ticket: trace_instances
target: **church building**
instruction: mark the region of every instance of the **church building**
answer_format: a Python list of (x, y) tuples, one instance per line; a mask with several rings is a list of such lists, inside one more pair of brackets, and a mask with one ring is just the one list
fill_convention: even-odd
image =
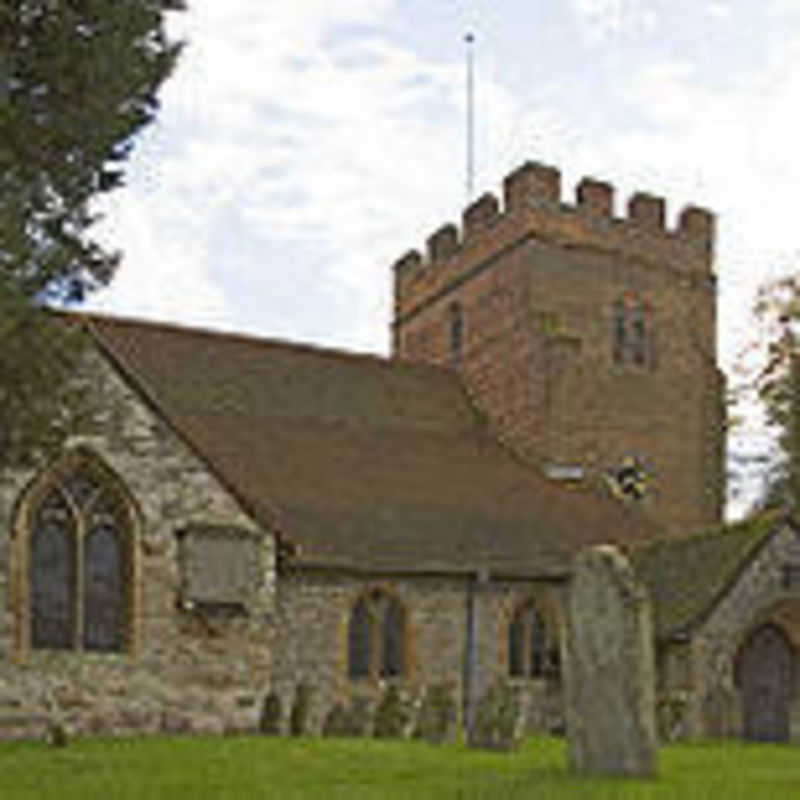
[(518, 692), (527, 731), (562, 731), (563, 631), (571, 561), (587, 545), (612, 542), (625, 549), (650, 592), (654, 605), (660, 717), (664, 736), (726, 735), (773, 739), (800, 737), (794, 662), (800, 641), (800, 548), (792, 522), (776, 515), (726, 528), (721, 523), (724, 488), (724, 378), (717, 366), (712, 214), (696, 207), (681, 211), (675, 229), (667, 229), (663, 199), (635, 193), (621, 218), (614, 215), (613, 187), (593, 179), (581, 180), (573, 203), (562, 203), (559, 171), (529, 162), (505, 178), (502, 201), (485, 194), (465, 209), (460, 227), (448, 223), (394, 264), (393, 354), (388, 358), (100, 315), (70, 315), (89, 342), (81, 376), (98, 400), (93, 414), (53, 460), (0, 474), (0, 736), (37, 735), (56, 717), (83, 733), (208, 732), (255, 729), (266, 695), (280, 698), (284, 726), (301, 687), (308, 697), (308, 731), (319, 733), (336, 706), (374, 706), (391, 686), (416, 705), (436, 686), (451, 692), (461, 723), (469, 724), (490, 686), (501, 680)]

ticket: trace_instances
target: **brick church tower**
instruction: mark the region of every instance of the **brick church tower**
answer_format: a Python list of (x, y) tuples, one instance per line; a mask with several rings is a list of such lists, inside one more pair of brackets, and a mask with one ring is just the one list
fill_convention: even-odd
[(675, 535), (720, 521), (724, 497), (724, 379), (716, 360), (716, 282), (712, 269), (714, 216), (695, 206), (682, 210), (676, 230), (666, 230), (664, 200), (641, 192), (630, 197), (625, 218), (613, 217), (613, 186), (587, 177), (578, 184), (574, 206), (562, 203), (559, 171), (548, 166), (528, 162), (505, 178), (502, 212), (494, 194), (484, 194), (464, 211), (461, 229), (447, 223), (428, 238), (425, 257), (413, 249), (395, 264), (393, 351), (398, 358), (437, 363), (458, 370), (471, 397), (498, 436), (551, 477), (579, 488), (607, 490), (624, 502), (638, 505)]

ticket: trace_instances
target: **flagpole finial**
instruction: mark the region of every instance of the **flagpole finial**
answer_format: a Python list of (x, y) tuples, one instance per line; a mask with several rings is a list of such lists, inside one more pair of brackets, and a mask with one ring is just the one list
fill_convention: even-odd
[(468, 31), (464, 38), (466, 45), (466, 136), (466, 187), (467, 203), (471, 202), (474, 192), (474, 74), (473, 45), (475, 38), (472, 32)]

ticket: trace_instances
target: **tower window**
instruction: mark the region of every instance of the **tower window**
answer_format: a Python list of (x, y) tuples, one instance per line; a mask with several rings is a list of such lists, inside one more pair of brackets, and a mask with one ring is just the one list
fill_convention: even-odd
[(626, 317), (625, 308), (623, 302), (619, 300), (614, 303), (613, 322), (613, 358), (615, 363), (622, 363), (625, 357), (626, 341)]
[(450, 307), (449, 330), (451, 364), (454, 366), (460, 365), (463, 353), (464, 318), (462, 306), (458, 303), (453, 303)]
[(635, 294), (626, 294), (624, 298), (616, 300), (613, 307), (612, 352), (613, 362), (620, 364), (627, 363), (639, 366), (645, 366), (652, 362), (652, 338), (651, 321), (649, 317), (649, 305)]

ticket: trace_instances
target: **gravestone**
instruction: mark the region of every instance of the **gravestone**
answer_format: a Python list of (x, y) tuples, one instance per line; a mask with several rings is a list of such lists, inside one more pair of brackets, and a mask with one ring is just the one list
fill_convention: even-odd
[(652, 776), (656, 774), (657, 750), (655, 711), (655, 675), (650, 602), (646, 590), (636, 578), (628, 561), (616, 547), (605, 545), (584, 550), (575, 559), (568, 606), (565, 669), (565, 706), (570, 768), (578, 773), (603, 775)]

